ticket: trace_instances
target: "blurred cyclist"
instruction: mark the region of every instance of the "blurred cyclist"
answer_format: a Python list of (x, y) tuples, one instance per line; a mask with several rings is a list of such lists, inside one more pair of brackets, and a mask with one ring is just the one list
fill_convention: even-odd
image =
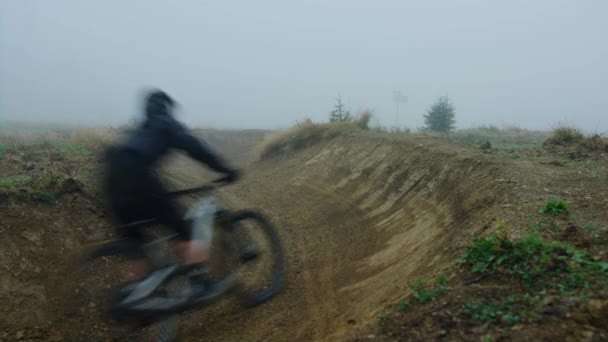
[[(183, 263), (193, 268), (190, 278), (195, 295), (202, 295), (213, 290), (213, 285), (206, 276), (206, 263), (209, 257), (209, 247), (207, 243), (190, 239), (191, 230), (176, 202), (172, 200), (156, 175), (156, 170), (161, 159), (174, 149), (186, 152), (192, 158), (225, 175), (223, 179), (227, 182), (235, 182), (239, 173), (214, 153), (188, 129), (173, 117), (173, 111), (177, 103), (163, 91), (155, 90), (147, 94), (145, 100), (145, 120), (120, 143), (108, 149), (106, 155), (107, 164), (105, 184), (110, 208), (117, 220), (123, 225), (156, 217), (160, 222), (178, 234), (177, 251)], [(119, 229), (119, 234), (131, 241), (134, 247), (129, 263), (129, 268), (134, 278), (142, 278), (148, 273), (150, 267), (144, 258), (142, 246), (146, 241), (143, 229), (134, 227)]]

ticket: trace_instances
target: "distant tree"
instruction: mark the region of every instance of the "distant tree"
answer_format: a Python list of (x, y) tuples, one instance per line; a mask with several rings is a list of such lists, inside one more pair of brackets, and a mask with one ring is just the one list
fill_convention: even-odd
[(352, 120), (352, 117), (349, 111), (345, 109), (345, 107), (341, 100), (341, 96), (339, 95), (340, 96), (336, 99), (337, 101), (336, 105), (335, 105), (333, 110), (331, 111), (329, 116), (330, 122), (348, 122)]
[(436, 102), (435, 102), (424, 116), (426, 128), (439, 133), (448, 134), (450, 130), (454, 129), (455, 117), (455, 108), (447, 96), (440, 96)]

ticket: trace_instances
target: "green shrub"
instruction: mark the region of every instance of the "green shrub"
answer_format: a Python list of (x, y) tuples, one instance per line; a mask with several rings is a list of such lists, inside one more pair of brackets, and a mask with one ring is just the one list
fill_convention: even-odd
[(445, 285), (447, 278), (445, 275), (439, 275), (435, 280), (436, 287), (426, 289), (424, 280), (421, 278), (417, 278), (414, 282), (410, 283), (410, 287), (414, 292), (413, 296), (419, 304), (423, 304), (435, 300), (439, 296), (447, 292), (447, 288)]
[(535, 235), (528, 235), (520, 239), (511, 240), (507, 239), (500, 239), (497, 235), (493, 235), (488, 238), (479, 238), (474, 240), (472, 244), (467, 247), (460, 262), (470, 266), (472, 271), (478, 273), (506, 275), (523, 282), (526, 287), (533, 289), (553, 288), (565, 292), (583, 287), (587, 287), (594, 281), (604, 277), (605, 273), (608, 269), (608, 263), (600, 261), (594, 261), (588, 258), (586, 252), (574, 248), (569, 245), (555, 241), (548, 242)]
[(410, 308), (410, 304), (408, 300), (402, 300), (399, 302), (398, 309), (401, 311), (405, 311)]
[(546, 203), (546, 204), (544, 208), (539, 209), (539, 213), (545, 214), (549, 214), (553, 216), (557, 216), (561, 214), (563, 214), (567, 216), (570, 214), (569, 211), (569, 207), (568, 205), (565, 201), (561, 200), (551, 200)]
[(580, 131), (575, 128), (563, 125), (557, 128), (553, 132), (553, 133), (543, 144), (545, 147), (553, 145), (566, 146), (575, 143), (580, 142), (584, 139), (584, 135)]
[(518, 323), (521, 318), (521, 314), (517, 313), (515, 309), (518, 300), (517, 296), (513, 295), (500, 302), (487, 302), (479, 301), (465, 304), (461, 311), (471, 317), (471, 319), (488, 323), (502, 322), (511, 325)]

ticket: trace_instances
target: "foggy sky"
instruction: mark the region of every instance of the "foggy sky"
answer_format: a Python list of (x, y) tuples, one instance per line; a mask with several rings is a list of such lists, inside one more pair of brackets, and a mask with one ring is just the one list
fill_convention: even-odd
[(182, 121), (200, 126), (240, 128), (275, 128), (288, 126), (300, 119), (325, 120), (339, 93), (352, 111), (371, 108), (384, 126), (395, 125), (394, 90), (399, 90), (410, 99), (401, 106), (399, 125), (421, 127), (426, 109), (439, 95), (447, 95), (455, 102), (457, 127), (464, 128), (482, 124), (511, 125), (535, 129), (549, 129), (564, 121), (589, 131), (608, 131), (607, 91), (608, 67), (608, 0), (571, 1), (361, 1), (345, 0), (307, 1), (79, 0), (4, 0), (0, 2), (0, 120), (59, 121), (81, 124), (120, 124), (138, 115), (141, 88), (158, 86), (173, 95), (182, 105), (178, 116)]

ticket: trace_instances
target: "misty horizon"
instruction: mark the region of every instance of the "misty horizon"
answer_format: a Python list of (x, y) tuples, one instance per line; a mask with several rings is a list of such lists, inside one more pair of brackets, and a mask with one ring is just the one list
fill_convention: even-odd
[[(261, 3), (121, 1), (87, 2), (60, 0), (49, 2), (3, 1), (0, 6), (0, 122), (64, 123), (79, 126), (120, 125), (140, 116), (141, 93), (146, 88), (162, 88), (180, 103), (177, 119), (198, 127), (227, 128), (284, 128), (302, 120), (326, 121), (339, 95), (353, 114), (369, 108), (382, 126), (423, 127), (423, 114), (439, 96), (448, 95), (456, 107), (456, 128), (469, 128), (481, 125), (510, 126), (546, 131), (566, 122), (588, 132), (608, 132), (608, 116), (604, 104), (608, 87), (608, 46), (605, 42), (608, 22), (603, 19), (608, 3), (601, 1), (550, 1), (495, 3), (479, 1), (432, 3), (343, 1), (294, 3), (271, 1)], [(395, 90), (407, 97), (396, 117)]]

